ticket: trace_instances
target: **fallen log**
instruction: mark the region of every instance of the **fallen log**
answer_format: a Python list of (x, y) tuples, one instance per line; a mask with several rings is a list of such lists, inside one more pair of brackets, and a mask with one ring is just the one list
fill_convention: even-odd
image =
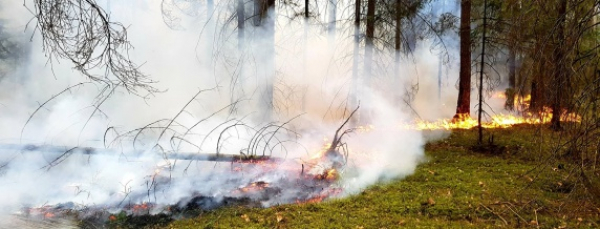
[[(125, 152), (128, 157), (143, 157), (148, 155), (152, 152), (138, 150), (130, 151), (124, 151), (122, 152), (114, 149), (110, 149), (87, 147), (74, 147), (51, 145), (19, 144), (0, 144), (0, 151), (8, 151), (6, 150), (24, 152), (42, 152), (53, 153), (62, 155), (67, 153), (70, 154), (74, 153), (86, 155), (110, 155), (119, 156), (124, 154)], [(177, 152), (175, 153), (164, 153), (164, 155), (167, 159), (176, 160), (204, 161), (223, 162), (246, 162), (269, 161), (277, 162), (287, 160), (282, 158), (268, 156), (250, 155), (238, 154), (240, 155), (230, 154), (211, 154), (187, 152)]]

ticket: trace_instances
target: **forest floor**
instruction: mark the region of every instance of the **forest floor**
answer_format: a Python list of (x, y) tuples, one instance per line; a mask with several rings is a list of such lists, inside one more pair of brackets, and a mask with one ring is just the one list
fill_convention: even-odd
[[(593, 203), (578, 179), (576, 166), (565, 158), (558, 158), (550, 150), (560, 135), (551, 131), (545, 126), (524, 125), (505, 129), (486, 130), (486, 142), (493, 133), (494, 145), (476, 153), (472, 146), (476, 142), (477, 130), (456, 130), (448, 137), (425, 145), (426, 161), (420, 165), (412, 175), (386, 183), (377, 184), (349, 198), (327, 200), (320, 203), (290, 204), (265, 208), (254, 208), (238, 206), (221, 208), (216, 210), (194, 212), (191, 217), (174, 220), (158, 220), (144, 226), (151, 228), (359, 228), (488, 228), (492, 227), (575, 228), (600, 228), (600, 209)], [(137, 228), (142, 225), (130, 219), (111, 222), (110, 226), (121, 228)], [(150, 223), (145, 219), (143, 224)]]

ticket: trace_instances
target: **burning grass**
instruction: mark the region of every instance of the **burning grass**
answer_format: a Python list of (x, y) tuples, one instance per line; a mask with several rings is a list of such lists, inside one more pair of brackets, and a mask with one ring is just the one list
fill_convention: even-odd
[[(516, 125), (525, 124), (546, 124), (551, 122), (552, 116), (552, 109), (548, 107), (544, 107), (539, 111), (535, 112), (528, 110), (531, 100), (531, 96), (529, 95), (523, 96), (515, 95), (513, 107), (515, 112), (504, 114), (495, 114), (488, 116), (487, 121), (482, 121), (482, 126), (485, 128), (508, 128)], [(479, 125), (478, 124), (477, 120), (468, 115), (460, 114), (458, 118), (452, 119), (441, 119), (434, 121), (417, 120), (414, 124), (402, 125), (406, 128), (422, 130), (438, 130), (443, 129), (447, 130), (456, 129), (470, 129)], [(564, 110), (561, 114), (560, 120), (564, 122), (580, 122), (581, 118), (578, 114)], [(491, 97), (495, 98), (505, 100), (506, 96), (503, 92), (498, 92)]]
[[(335, 185), (346, 162), (347, 152), (340, 140), (342, 136), (350, 131), (368, 132), (375, 127), (355, 128), (341, 132), (343, 124), (337, 131), (333, 138), (319, 151), (289, 168), (290, 173), (275, 181), (257, 180), (238, 187), (221, 200), (199, 194), (172, 206), (162, 206), (159, 212), (151, 202), (129, 205), (120, 212), (112, 213), (102, 209), (85, 209), (89, 211), (70, 211), (63, 215), (74, 215), (84, 225), (106, 225), (119, 228), (160, 227), (178, 228), (213, 227), (227, 228), (234, 227), (308, 227), (312, 228), (335, 227), (345, 228), (352, 227), (396, 227), (400, 225), (410, 226), (445, 227), (449, 224), (456, 227), (481, 227), (485, 225), (507, 226), (538, 225), (557, 227), (568, 225), (584, 225), (597, 226), (600, 211), (588, 205), (582, 205), (585, 195), (575, 181), (568, 179), (572, 168), (559, 161), (551, 161), (556, 167), (540, 166), (541, 158), (547, 158), (551, 144), (556, 144), (553, 134), (542, 125), (519, 124), (511, 127), (491, 128), (487, 131), (495, 136), (498, 151), (491, 154), (472, 153), (470, 148), (475, 138), (475, 131), (458, 129), (447, 139), (427, 145), (428, 162), (419, 166), (415, 174), (404, 179), (377, 185), (347, 199), (326, 200), (344, 193), (344, 189)], [(268, 160), (234, 160), (231, 164), (232, 173), (241, 173), (258, 168), (265, 173), (273, 172), (278, 162)], [(262, 208), (261, 201), (277, 197), (282, 191), (281, 187), (293, 187), (308, 195), (295, 196), (295, 201), (288, 201), (274, 207)], [(39, 209), (42, 218), (51, 218), (63, 213), (52, 208)], [(547, 142), (535, 144), (533, 139)], [(180, 221), (170, 222), (179, 218), (186, 218)], [(279, 168), (279, 172), (288, 170)]]
[[(522, 125), (504, 129), (494, 129), (496, 143), (503, 146), (503, 152), (498, 155), (475, 153), (469, 150), (476, 137), (476, 130), (456, 130), (449, 138), (427, 145), (426, 150), (429, 160), (418, 167), (414, 174), (404, 179), (374, 186), (350, 198), (332, 200), (320, 203), (289, 204), (267, 208), (228, 207), (212, 211), (200, 212), (191, 219), (174, 221), (164, 228), (370, 228), (396, 228), (402, 226), (409, 228), (424, 227), (459, 228), (508, 227), (534, 227), (553, 228), (598, 227), (600, 223), (600, 210), (585, 201), (587, 197), (580, 186), (569, 175), (573, 168), (562, 161), (547, 162), (548, 151), (544, 148), (555, 143), (551, 132), (544, 126)], [(540, 149), (533, 139), (540, 139), (545, 142)], [(544, 138), (535, 138), (542, 134)]]
[[(426, 145), (427, 162), (420, 165), (413, 175), (384, 184), (378, 184), (348, 198), (325, 200), (344, 190), (334, 188), (324, 189), (315, 195), (297, 202), (264, 208), (247, 198), (227, 198), (220, 207), (211, 209), (202, 208), (203, 203), (208, 203), (215, 200), (205, 196), (197, 196), (187, 205), (175, 206), (160, 214), (131, 214), (125, 211), (118, 213), (98, 215), (108, 220), (99, 225), (115, 228), (320, 228), (396, 228), (402, 226), (409, 228), (424, 227), (458, 228), (517, 227), (539, 226), (545, 228), (599, 227), (600, 222), (600, 210), (589, 203), (587, 194), (572, 174), (574, 167), (562, 159), (549, 160), (551, 146), (557, 143), (555, 133), (543, 125), (520, 125), (509, 128), (487, 130), (496, 137), (495, 143), (501, 146), (502, 151), (498, 154), (476, 153), (469, 150), (476, 138), (476, 130), (455, 130), (449, 138)], [(255, 182), (239, 188), (236, 192), (254, 192), (276, 195), (276, 191), (268, 182)], [(336, 171), (330, 169), (318, 174), (303, 174), (309, 179), (331, 185), (328, 177)], [(146, 211), (151, 204), (129, 205), (130, 210)], [(99, 226), (85, 219), (78, 224), (84, 227)], [(46, 216), (47, 209), (40, 209), (36, 214)]]
[[(552, 116), (552, 109), (545, 107), (543, 111), (537, 113), (527, 112), (518, 112), (521, 114), (496, 114), (491, 116), (488, 121), (482, 122), (482, 126), (485, 128), (506, 128), (521, 124), (543, 124), (550, 123)], [(448, 119), (442, 119), (434, 121), (425, 121), (421, 120), (412, 125), (407, 126), (410, 128), (421, 130), (437, 130), (444, 129), (448, 130), (455, 129), (470, 129), (479, 125), (478, 124), (477, 120), (471, 117), (466, 117), (462, 116), (456, 120)], [(578, 122), (582, 119), (576, 114), (564, 111), (561, 117), (561, 121), (566, 122)]]

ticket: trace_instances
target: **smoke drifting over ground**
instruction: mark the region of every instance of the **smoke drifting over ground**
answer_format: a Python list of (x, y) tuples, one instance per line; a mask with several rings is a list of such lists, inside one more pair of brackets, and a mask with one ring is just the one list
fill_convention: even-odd
[[(262, 117), (264, 109), (263, 91), (269, 56), (264, 51), (264, 31), (254, 31), (249, 25), (242, 53), (238, 49), (234, 29), (222, 22), (232, 15), (226, 2), (217, 2), (214, 14), (207, 18), (206, 5), (193, 6), (197, 16), (192, 17), (181, 14), (177, 31), (168, 27), (161, 13), (161, 1), (111, 1), (102, 3), (110, 11), (111, 19), (127, 25), (129, 37), (135, 49), (130, 52), (131, 58), (142, 65), (142, 71), (158, 82), (155, 87), (165, 91), (143, 99), (118, 90), (95, 111), (102, 85), (89, 82), (66, 61), (54, 59), (51, 64), (43, 54), (40, 37), (34, 35), (29, 57), (0, 81), (0, 164), (0, 214), (11, 214), (24, 207), (72, 203), (78, 206), (101, 206), (121, 208), (131, 203), (149, 202), (161, 205), (176, 204), (198, 194), (219, 199), (236, 195), (236, 190), (256, 182), (271, 182), (279, 190), (273, 197), (249, 196), (258, 200), (265, 206), (294, 202), (306, 190), (283, 180), (303, 179), (295, 170), (323, 147), (325, 137), (330, 139), (353, 107), (346, 107), (352, 85), (352, 28), (339, 24), (334, 44), (330, 43), (321, 26), (313, 25), (305, 31), (301, 20), (291, 21), (282, 18), (277, 21), (275, 37), (274, 119), (281, 123), (293, 120), (272, 135), (279, 144), (258, 143), (257, 152), (291, 161), (265, 169), (241, 164), (238, 172), (231, 163), (199, 162), (171, 159), (169, 155), (180, 153), (213, 153), (229, 154), (250, 153), (249, 145), (257, 130), (266, 125)], [(414, 120), (416, 111), (422, 118), (431, 119), (452, 115), (456, 91), (454, 87), (456, 69), (443, 69), (443, 90), (438, 92), (439, 58), (426, 41), (413, 52), (414, 57), (402, 61), (399, 72), (390, 71), (392, 53), (378, 52), (374, 58), (380, 61), (369, 81), (371, 85), (359, 85), (361, 93), (361, 111), (364, 123), (375, 127), (369, 131), (357, 131), (343, 138), (349, 149), (348, 163), (335, 186), (343, 190), (341, 196), (355, 193), (378, 181), (400, 178), (411, 173), (423, 158), (423, 138), (421, 132), (399, 128), (399, 124)], [(29, 37), (32, 28), (22, 31), (31, 16), (19, 1), (5, 1), (1, 5), (2, 17), (15, 36)], [(64, 146), (63, 150), (29, 150), (18, 147), (26, 144)], [(420, 90), (409, 108), (402, 98), (417, 82)], [(27, 124), (29, 117), (45, 101), (67, 88), (85, 82), (60, 95), (39, 109)], [(88, 155), (80, 149), (67, 151), (74, 146), (102, 149)], [(141, 127), (150, 127), (141, 131), (127, 132)], [(440, 111), (444, 105), (450, 109)]]

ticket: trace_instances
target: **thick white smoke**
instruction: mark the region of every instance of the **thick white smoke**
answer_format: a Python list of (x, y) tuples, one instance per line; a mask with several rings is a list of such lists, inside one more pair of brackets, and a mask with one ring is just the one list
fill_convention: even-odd
[[(231, 15), (230, 2), (216, 1), (214, 14), (208, 16), (205, 3), (191, 6), (192, 16), (181, 14), (177, 30), (168, 27), (163, 18), (160, 1), (117, 1), (103, 2), (112, 19), (126, 25), (133, 49), (130, 53), (132, 60), (143, 64), (141, 70), (157, 82), (156, 87), (165, 91), (145, 99), (131, 95), (122, 90), (115, 92), (96, 112), (94, 105), (102, 85), (87, 83), (75, 87), (45, 104), (25, 126), (30, 116), (42, 103), (70, 86), (87, 81), (66, 61), (55, 59), (48, 64), (38, 33), (32, 40), (29, 58), (0, 81), (0, 167), (0, 214), (11, 214), (25, 207), (73, 203), (78, 206), (94, 206), (121, 207), (128, 203), (150, 202), (163, 205), (174, 204), (198, 194), (220, 198), (226, 197), (242, 186), (258, 181), (275, 182), (300, 176), (289, 172), (291, 166), (300, 166), (299, 160), (317, 152), (324, 144), (323, 138), (331, 138), (348, 113), (346, 105), (352, 82), (352, 27), (339, 24), (335, 45), (328, 42), (322, 26), (314, 25), (305, 30), (301, 21), (278, 18), (275, 28), (275, 115), (273, 119), (284, 122), (298, 116), (275, 135), (282, 144), (265, 151), (273, 156), (293, 161), (269, 170), (244, 167), (241, 173), (234, 172), (231, 163), (199, 162), (169, 159), (168, 153), (213, 153), (237, 154), (247, 148), (257, 129), (266, 125), (260, 117), (262, 107), (260, 97), (264, 85), (260, 75), (265, 74), (265, 60), (271, 57), (263, 49), (265, 41), (261, 32), (248, 25), (246, 42), (241, 53), (237, 46), (234, 28), (224, 23)], [(348, 163), (337, 185), (347, 194), (355, 193), (377, 182), (400, 178), (412, 173), (423, 157), (424, 140), (420, 132), (400, 128), (399, 124), (413, 120), (415, 111), (429, 120), (451, 112), (438, 112), (442, 103), (451, 108), (455, 100), (452, 70), (444, 70), (446, 87), (440, 100), (437, 89), (438, 55), (427, 44), (418, 46), (414, 53), (414, 59), (408, 58), (401, 63), (401, 72), (379, 71), (371, 77), (372, 86), (362, 85), (361, 112), (370, 115), (369, 123), (375, 128), (366, 132), (356, 131), (343, 139), (349, 148)], [(32, 25), (22, 32), (31, 16), (20, 1), (3, 0), (0, 11), (6, 27), (26, 41), (32, 33)], [(262, 204), (269, 205), (293, 201), (303, 189), (292, 186)], [(118, 135), (166, 118), (150, 127), (165, 126), (176, 117), (163, 137), (159, 139), (162, 129), (149, 129), (140, 134)], [(417, 82), (420, 89), (411, 108), (397, 98)], [(83, 147), (110, 148), (90, 155), (81, 150), (67, 151), (74, 146)], [(56, 148), (23, 151), (24, 144), (49, 145)], [(390, 60), (394, 53), (377, 52), (375, 60)], [(229, 103), (236, 99), (240, 100), (235, 113), (230, 113)], [(235, 123), (241, 126), (229, 129), (220, 139), (219, 133)], [(202, 89), (209, 89), (191, 100)], [(183, 135), (189, 127), (194, 127), (187, 135)]]

